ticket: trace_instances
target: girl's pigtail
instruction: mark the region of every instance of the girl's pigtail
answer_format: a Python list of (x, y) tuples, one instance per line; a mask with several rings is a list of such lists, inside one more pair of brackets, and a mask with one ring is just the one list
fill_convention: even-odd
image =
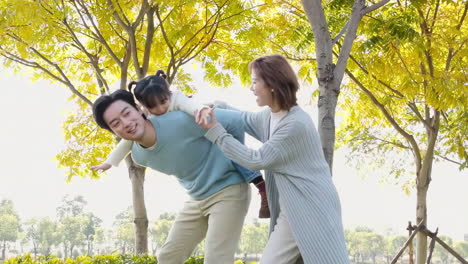
[(133, 93), (132, 90), (133, 86), (135, 86), (139, 83), (135, 81), (133, 81), (129, 83), (127, 89), (128, 87), (129, 92)]
[(158, 70), (155, 75), (158, 76), (163, 77), (161, 78), (167, 79), (167, 76), (163, 70)]

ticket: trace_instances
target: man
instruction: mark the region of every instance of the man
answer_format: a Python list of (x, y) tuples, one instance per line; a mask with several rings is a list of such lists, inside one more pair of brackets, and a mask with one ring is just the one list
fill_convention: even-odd
[[(182, 264), (191, 254), (198, 243), (206, 237), (205, 248), (205, 264), (232, 264), (234, 260), (234, 255), (250, 200), (250, 189), (233, 165), (232, 161), (226, 158), (219, 148), (204, 138), (205, 131), (197, 125), (192, 117), (185, 113), (178, 111), (170, 112), (161, 116), (153, 116), (147, 119), (137, 107), (132, 94), (128, 91), (118, 90), (111, 94), (99, 97), (93, 105), (93, 114), (96, 122), (99, 126), (108, 130), (125, 139), (134, 141), (132, 149), (132, 156), (135, 162), (163, 173), (175, 176), (187, 191), (191, 198), (177, 216), (166, 242), (159, 254), (158, 263), (165, 264)], [(244, 136), (239, 113), (231, 111), (216, 110), (217, 119), (233, 134), (242, 142)]]

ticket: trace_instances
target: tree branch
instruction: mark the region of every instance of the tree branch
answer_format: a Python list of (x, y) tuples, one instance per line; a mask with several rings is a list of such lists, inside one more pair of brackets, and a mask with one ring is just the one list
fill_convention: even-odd
[(118, 25), (119, 24), (123, 29), (128, 32), (129, 31), (131, 27), (130, 25), (125, 23), (119, 15), (111, 0), (107, 0), (109, 8), (112, 10), (113, 10), (113, 15)]
[(422, 159), (419, 147), (416, 142), (413, 136), (411, 135), (402, 128), (390, 114), (383, 104), (379, 102), (377, 98), (348, 70), (346, 70), (347, 75), (355, 82), (358, 86), (371, 100), (380, 110), (390, 124), (408, 141), (415, 156), (416, 165), (419, 167)]
[(332, 54), (332, 42), (330, 34), (323, 7), (320, 1), (316, 0), (310, 1), (302, 0), (303, 7), (305, 12), (312, 27), (314, 35), (316, 51), (317, 63), (319, 66), (317, 70), (317, 75), (320, 83), (322, 79), (329, 77), (329, 73), (330, 71), (328, 67), (333, 64), (332, 57), (327, 54)]
[(144, 17), (147, 13), (150, 8), (149, 4), (147, 0), (143, 0), (142, 5), (141, 7), (138, 15), (134, 22), (131, 25), (131, 27), (135, 30), (141, 23)]
[(335, 38), (332, 39), (332, 45), (333, 45), (339, 41), (339, 40), (346, 31), (348, 28), (349, 23), (350, 21), (348, 20), (341, 30), (335, 37)]
[(153, 37), (155, 32), (154, 21), (154, 15), (155, 9), (151, 6), (146, 13), (147, 17), (147, 27), (146, 38), (145, 47), (143, 55), (142, 71), (144, 75), (146, 75), (148, 71), (149, 67), (149, 62), (151, 53), (151, 49), (153, 42)]
[(437, 0), (435, 9), (434, 14), (432, 19), (432, 23), (430, 29), (429, 29), (432, 35), (437, 18), (439, 8), (440, 4), (440, 0)]
[(406, 149), (410, 149), (411, 151), (411, 148), (403, 144), (398, 142), (390, 141), (376, 137), (376, 136), (371, 135), (372, 139), (373, 137), (374, 139), (388, 144), (391, 145), (401, 148)]
[(117, 56), (111, 48), (107, 42), (99, 29), (94, 21), (94, 20), (89, 10), (86, 6), (82, 1), (83, 0), (74, 0), (82, 7), (84, 11), (94, 30), (93, 35), (95, 35), (96, 39), (104, 46), (113, 60), (121, 67), (122, 62)]
[[(185, 56), (182, 56), (181, 61), (182, 64), (184, 64), (188, 62), (197, 56), (204, 50), (205, 50), (208, 45), (210, 45), (214, 38), (218, 29), (219, 24), (217, 23), (209, 39), (201, 46), (197, 52), (196, 52), (191, 56), (189, 58), (183, 59)], [(188, 57), (189, 55), (194, 49), (195, 51), (195, 47), (199, 45), (200, 44), (196, 44), (192, 50), (192, 51), (189, 51), (186, 53)], [(201, 39), (199, 43), (203, 43)], [(208, 32), (212, 30), (210, 28), (210, 30)]]
[[(399, 99), (403, 99), (405, 97), (402, 93), (395, 89), (390, 86), (390, 85), (376, 77), (375, 75), (371, 73), (352, 55), (350, 55), (350, 58), (358, 67), (362, 71), (366, 74), (368, 75), (380, 84), (391, 91), (391, 92), (395, 94), (396, 95), (390, 95)], [(337, 52), (333, 52), (336, 57), (339, 56), (335, 53)]]
[(408, 102), (408, 106), (416, 115), (419, 119), (424, 125), (426, 128), (430, 126), (430, 125), (427, 121), (422, 115), (417, 107), (417, 106), (414, 101), (412, 102)]
[(311, 57), (300, 57), (296, 55), (293, 53), (288, 52), (284, 47), (285, 46), (280, 45), (273, 41), (273, 39), (270, 39), (269, 42), (274, 46), (281, 51), (281, 54), (285, 57), (290, 60), (297, 61), (315, 61), (318, 59)]
[(363, 12), (362, 15), (368, 14), (369, 13), (375, 10), (376, 10), (381, 7), (388, 3), (391, 0), (385, 0), (381, 1), (369, 7), (365, 8), (362, 12)]
[(28, 47), (31, 51), (48, 64), (57, 70), (63, 79), (57, 76), (36, 62), (29, 62), (25, 60), (18, 56), (14, 55), (17, 59), (18, 60), (26, 62), (24, 63), (28, 63), (37, 66), (33, 68), (38, 68), (42, 70), (54, 79), (55, 79), (67, 86), (72, 92), (74, 94), (85, 102), (89, 105), (92, 105), (92, 102), (88, 98), (78, 91), (57, 63), (55, 63), (50, 60), (34, 48), (29, 46), (25, 41), (18, 36), (8, 33), (7, 35), (17, 41)]
[(398, 56), (398, 57), (402, 63), (404, 67), (411, 79), (414, 83), (417, 83), (408, 67), (401, 54), (398, 49), (394, 44), (392, 41), (392, 44), (391, 44), (395, 50)]
[(365, 0), (355, 0), (352, 11), (350, 20), (348, 21), (348, 25), (346, 33), (336, 64), (334, 71), (334, 75), (336, 83), (341, 83), (342, 79), (344, 75), (348, 59), (350, 55), (353, 43), (355, 39), (357, 34), (357, 30), (365, 8)]
[(84, 101), (84, 102), (90, 106), (94, 105), (93, 104), (88, 98), (78, 91), (63, 71), (58, 65), (58, 64), (52, 62), (40, 53), (40, 52), (33, 48), (29, 48), (42, 59), (55, 68), (60, 74), (65, 81), (65, 83), (69, 88), (72, 92), (74, 94)]
[(90, 54), (82, 43), (76, 35), (74, 31), (70, 26), (67, 21), (64, 17), (63, 22), (64, 26), (67, 28), (73, 40), (78, 46), (79, 50), (80, 50), (88, 57), (89, 61), (93, 67), (94, 70), (97, 76), (104, 86), (105, 86), (106, 90), (109, 90), (109, 87), (105, 78), (101, 75), (102, 70), (99, 66), (98, 61), (96, 61), (95, 55)]
[(169, 39), (163, 24), (163, 21), (159, 13), (159, 6), (156, 6), (155, 11), (156, 17), (158, 18), (160, 29), (161, 27), (161, 32), (165, 41), (167, 45), (171, 55), (171, 59), (170, 64), (173, 63), (174, 57), (174, 48), (172, 44)]
[[(183, 44), (174, 54), (174, 56), (177, 56), (197, 35), (205, 29), (208, 28), (210, 28), (208, 32), (218, 23), (216, 18), (218, 18), (222, 15), (220, 15), (220, 10), (222, 9), (217, 9), (217, 11), (210, 17), (206, 20), (204, 25), (200, 28)], [(207, 24), (214, 18), (215, 18), (213, 23), (209, 24), (211, 25)]]
[(460, 29), (463, 24), (464, 20), (466, 17), (468, 9), (468, 1), (465, 1), (465, 7), (461, 18), (457, 26), (456, 25), (457, 30), (461, 30)]

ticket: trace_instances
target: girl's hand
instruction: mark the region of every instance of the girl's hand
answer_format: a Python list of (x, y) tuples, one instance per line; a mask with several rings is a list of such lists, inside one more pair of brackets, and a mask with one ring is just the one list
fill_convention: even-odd
[(203, 108), (203, 109), (199, 111), (197, 110), (195, 113), (195, 120), (203, 129), (208, 130), (210, 129), (217, 124), (217, 121), (212, 108)]
[(103, 172), (111, 168), (112, 167), (111, 165), (106, 163), (103, 163), (95, 166), (93, 166), (90, 168), (96, 171), (101, 172), (101, 171)]
[(203, 108), (195, 112), (194, 115), (196, 117), (198, 113), (199, 118), (202, 123), (208, 123), (209, 119), (209, 113), (211, 108), (209, 107), (203, 107)]

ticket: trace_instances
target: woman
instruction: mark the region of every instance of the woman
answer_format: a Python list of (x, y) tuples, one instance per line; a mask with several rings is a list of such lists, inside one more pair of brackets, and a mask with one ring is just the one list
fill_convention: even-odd
[(246, 131), (264, 144), (257, 150), (251, 149), (235, 140), (217, 121), (211, 112), (209, 124), (197, 117), (197, 121), (207, 132), (205, 137), (219, 146), (228, 158), (252, 170), (265, 169), (268, 200), (271, 214), (270, 236), (260, 262), (262, 264), (314, 263), (321, 264), (334, 264), (349, 263), (342, 226), (340, 202), (330, 174), (329, 167), (324, 158), (318, 134), (310, 117), (297, 104), (296, 93), (299, 87), (296, 75), (286, 59), (278, 54), (255, 59), (249, 65), (252, 81), (252, 90), (257, 98), (257, 105), (269, 107), (258, 113), (244, 112), (242, 115)]

